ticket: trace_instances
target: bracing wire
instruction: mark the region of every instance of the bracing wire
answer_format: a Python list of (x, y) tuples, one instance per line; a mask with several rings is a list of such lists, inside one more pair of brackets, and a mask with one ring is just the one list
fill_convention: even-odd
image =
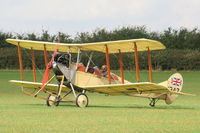
[[(43, 73), (39, 68), (36, 63), (34, 65), (36, 66), (36, 70), (39, 72), (40, 76), (43, 76)], [(30, 53), (28, 53), (26, 49), (23, 50), (26, 52), (23, 52), (27, 55), (26, 56), (30, 57)], [(30, 59), (28, 60), (32, 62), (31, 58), (27, 58)]]

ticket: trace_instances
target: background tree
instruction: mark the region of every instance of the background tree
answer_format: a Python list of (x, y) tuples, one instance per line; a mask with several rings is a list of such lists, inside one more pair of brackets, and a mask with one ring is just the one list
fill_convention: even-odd
[[(200, 70), (200, 30), (197, 28), (190, 30), (186, 28), (174, 29), (170, 27), (162, 32), (150, 32), (146, 26), (129, 26), (127, 27), (120, 27), (110, 31), (103, 28), (99, 28), (90, 33), (91, 32), (81, 32), (76, 34), (73, 39), (68, 33), (59, 32), (55, 34), (51, 34), (46, 30), (42, 30), (41, 34), (31, 33), (16, 33), (4, 32), (0, 31), (0, 69), (18, 69), (17, 48), (13, 45), (8, 44), (5, 40), (8, 38), (29, 40), (42, 41), (46, 41), (51, 42), (56, 41), (60, 39), (62, 43), (85, 43), (96, 42), (109, 41), (120, 40), (133, 39), (144, 38), (161, 41), (168, 49), (161, 51), (152, 51), (152, 64), (154, 69), (165, 70), (175, 69), (180, 70)], [(132, 53), (123, 54), (123, 58), (125, 69), (134, 69), (134, 59)], [(23, 50), (22, 53), (23, 53), (24, 67), (28, 69), (31, 69), (30, 52), (27, 50)], [(100, 66), (105, 63), (104, 54), (97, 52), (93, 58), (96, 65)], [(146, 52), (140, 52), (139, 61), (141, 69), (147, 69), (147, 61)], [(37, 66), (40, 70), (44, 68), (44, 60), (40, 57), (44, 55), (40, 51), (36, 51), (36, 58)], [(110, 54), (112, 69), (118, 69), (120, 64), (116, 61), (117, 55)], [(83, 63), (87, 62), (88, 55), (83, 55), (82, 58)], [(48, 53), (51, 55), (51, 52)]]

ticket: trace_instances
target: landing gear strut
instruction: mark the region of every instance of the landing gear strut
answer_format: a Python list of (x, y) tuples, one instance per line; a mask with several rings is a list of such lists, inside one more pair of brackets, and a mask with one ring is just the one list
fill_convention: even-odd
[[(76, 103), (77, 106), (83, 108), (83, 107), (87, 107), (88, 105), (88, 98), (85, 93), (86, 92), (85, 90), (81, 91), (83, 92), (77, 95), (73, 85), (74, 84), (70, 83), (71, 90), (68, 92), (63, 96), (61, 96), (62, 89), (63, 87), (64, 79), (64, 75), (61, 76), (57, 75), (57, 78), (61, 78), (61, 82), (58, 87), (58, 92), (56, 93), (52, 93), (47, 91), (45, 92), (49, 93), (49, 95), (46, 100), (46, 104), (49, 106), (58, 106), (60, 102), (64, 102), (61, 100), (64, 99), (68, 101), (66, 102), (71, 102)], [(71, 93), (75, 94), (74, 95), (75, 100), (73, 100), (65, 98), (66, 96), (70, 94)]]
[(74, 97), (77, 99), (75, 101), (77, 106), (83, 108), (83, 107), (87, 107), (88, 103), (88, 98), (85, 93), (85, 90), (83, 90), (83, 92), (77, 95), (76, 94), (76, 93), (72, 84), (70, 83), (71, 88), (73, 93), (74, 93)]
[(155, 107), (155, 103), (159, 100), (155, 98), (151, 98), (150, 101), (149, 105), (152, 107)]

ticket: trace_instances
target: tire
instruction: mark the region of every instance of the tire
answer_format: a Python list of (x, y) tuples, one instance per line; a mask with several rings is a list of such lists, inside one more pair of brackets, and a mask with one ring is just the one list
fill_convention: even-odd
[[(48, 99), (46, 102), (47, 106), (58, 106), (59, 104), (58, 98), (55, 96), (51, 94), (48, 94), (50, 95), (46, 98)], [(57, 95), (54, 93), (53, 93), (53, 94)]]
[(76, 105), (79, 107), (83, 108), (88, 106), (88, 97), (83, 93), (79, 94), (76, 98)]

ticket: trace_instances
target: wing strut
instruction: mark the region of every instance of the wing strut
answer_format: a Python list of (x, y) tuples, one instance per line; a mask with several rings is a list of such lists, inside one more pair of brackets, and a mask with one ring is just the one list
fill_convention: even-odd
[(119, 57), (120, 71), (121, 79), (121, 83), (124, 84), (124, 77), (123, 64), (121, 51), (119, 48)]
[(138, 83), (140, 80), (140, 76), (139, 67), (139, 63), (138, 54), (136, 42), (134, 42), (134, 49), (135, 63), (136, 75), (136, 79)]
[(86, 67), (85, 72), (87, 72), (91, 61), (92, 61), (93, 53), (95, 52), (92, 52), (89, 57), (89, 59)]
[(153, 82), (152, 68), (151, 57), (151, 52), (149, 48), (150, 47), (146, 48), (149, 49), (147, 51), (148, 61), (149, 75), (149, 81), (152, 82)]
[(106, 47), (106, 63), (107, 67), (108, 77), (109, 84), (111, 84), (111, 80), (110, 67), (109, 55), (109, 51), (107, 45), (105, 45)]
[(19, 59), (20, 71), (20, 79), (23, 80), (24, 80), (23, 66), (22, 58), (21, 53), (20, 42), (18, 42), (18, 55)]
[(35, 59), (34, 54), (35, 56), (33, 48), (31, 46), (31, 58), (32, 64), (33, 78), (35, 83), (36, 81), (36, 68)]

